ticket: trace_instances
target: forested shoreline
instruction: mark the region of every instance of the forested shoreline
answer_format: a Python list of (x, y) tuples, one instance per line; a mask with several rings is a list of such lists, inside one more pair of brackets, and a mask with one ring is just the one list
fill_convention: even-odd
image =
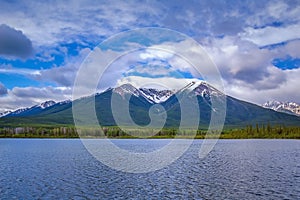
[[(149, 129), (141, 131), (141, 130), (133, 128), (127, 128), (125, 131), (118, 127), (114, 127), (92, 128), (88, 127), (78, 128), (71, 126), (54, 127), (50, 126), (40, 126), (36, 127), (6, 127), (0, 128), (0, 138), (80, 138), (130, 138), (188, 138), (205, 139), (208, 130), (197, 130), (185, 129), (181, 131), (174, 128), (164, 128), (161, 130)], [(273, 126), (269, 125), (249, 125), (243, 128), (230, 128), (224, 129), (220, 135), (209, 132), (208, 137), (218, 137), (221, 139), (233, 139), (262, 138), (295, 139), (300, 139), (300, 127), (288, 127), (281, 125)]]

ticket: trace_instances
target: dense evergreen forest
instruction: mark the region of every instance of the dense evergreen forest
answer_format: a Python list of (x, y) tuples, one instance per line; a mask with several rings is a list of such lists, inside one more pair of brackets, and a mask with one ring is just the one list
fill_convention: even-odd
[[(44, 126), (46, 127), (39, 126), (35, 127), (6, 127), (0, 129), (0, 137), (3, 138), (78, 138), (79, 136), (82, 138), (106, 138), (104, 137), (113, 138), (175, 138), (173, 137), (182, 138), (194, 138), (201, 139), (205, 138), (207, 131), (205, 130), (198, 130), (195, 137), (195, 130), (185, 129), (179, 132), (177, 129), (171, 128), (165, 128), (161, 130), (149, 129), (141, 131), (133, 128), (129, 128), (124, 131), (118, 127), (105, 127), (101, 130), (98, 128), (87, 128), (85, 127), (78, 129), (72, 126), (60, 127)], [(220, 136), (221, 139), (263, 138), (277, 138), (296, 139), (300, 139), (300, 127), (289, 127), (281, 125), (275, 126), (271, 126), (270, 124), (264, 125), (257, 125), (255, 126), (249, 125), (244, 128), (226, 129), (223, 130)], [(210, 132), (209, 136), (214, 137), (214, 133)]]

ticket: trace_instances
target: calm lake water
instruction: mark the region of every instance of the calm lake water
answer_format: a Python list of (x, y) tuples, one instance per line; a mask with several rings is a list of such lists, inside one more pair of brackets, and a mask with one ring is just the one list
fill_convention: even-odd
[[(0, 199), (300, 199), (300, 140), (219, 140), (212, 152), (202, 160), (197, 157), (202, 140), (195, 140), (188, 151), (179, 159), (170, 165), (158, 171), (141, 174), (126, 173), (114, 170), (104, 165), (88, 153), (79, 139), (0, 139)], [(128, 149), (150, 151), (165, 145), (170, 140), (114, 140), (115, 144)]]

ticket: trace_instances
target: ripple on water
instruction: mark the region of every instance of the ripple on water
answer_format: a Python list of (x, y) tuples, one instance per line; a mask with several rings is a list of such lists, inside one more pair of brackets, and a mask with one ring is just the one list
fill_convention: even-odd
[[(198, 153), (202, 140), (196, 140), (187, 152), (179, 159), (172, 164), (158, 171), (142, 174), (132, 174), (116, 171), (107, 167), (96, 160), (87, 152), (79, 140), (31, 140), (1, 139), (0, 144), (0, 199), (146, 199), (259, 199), (300, 199), (300, 193), (299, 156), (300, 144), (298, 140), (220, 140), (210, 154), (206, 158), (199, 160)], [(115, 143), (122, 148), (138, 152), (149, 152), (159, 148), (170, 141), (166, 140), (116, 140)]]

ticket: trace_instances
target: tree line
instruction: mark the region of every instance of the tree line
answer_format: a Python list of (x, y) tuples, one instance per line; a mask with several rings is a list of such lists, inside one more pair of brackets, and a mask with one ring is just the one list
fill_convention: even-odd
[(300, 127), (291, 127), (283, 125), (279, 125), (271, 126), (270, 124), (264, 125), (265, 124), (261, 125), (256, 124), (255, 126), (251, 125), (246, 126), (245, 128), (241, 128), (229, 130), (224, 131), (221, 137), (222, 138), (272, 138), (276, 138), (281, 139), (279, 138), (294, 139), (300, 139)]
[(61, 138), (59, 137), (66, 138), (76, 138), (79, 136), (78, 135), (75, 128), (73, 127), (5, 127), (0, 129), (0, 137), (8, 138), (13, 137), (20, 138), (24, 137), (25, 138), (32, 138), (30, 137), (37, 138), (52, 138), (50, 137), (57, 138)]
[[(160, 130), (154, 129), (150, 129), (122, 128), (113, 126), (100, 128), (84, 127), (76, 128), (72, 126), (68, 126), (64, 127), (6, 127), (0, 128), (0, 137), (5, 138), (60, 138), (97, 137), (102, 138), (106, 137), (111, 138), (172, 138), (176, 137), (181, 138), (195, 138), (202, 139), (206, 137), (207, 130), (203, 129), (195, 130), (187, 129), (179, 130), (175, 128), (164, 128)], [(225, 139), (230, 138), (234, 139), (251, 138), (277, 138), (300, 139), (300, 127), (288, 127), (283, 125), (271, 126), (270, 124), (264, 125), (260, 125), (256, 124), (255, 126), (249, 125), (243, 128), (225, 129), (220, 134), (216, 134), (216, 137)], [(214, 133), (210, 132), (209, 136), (214, 136)]]

